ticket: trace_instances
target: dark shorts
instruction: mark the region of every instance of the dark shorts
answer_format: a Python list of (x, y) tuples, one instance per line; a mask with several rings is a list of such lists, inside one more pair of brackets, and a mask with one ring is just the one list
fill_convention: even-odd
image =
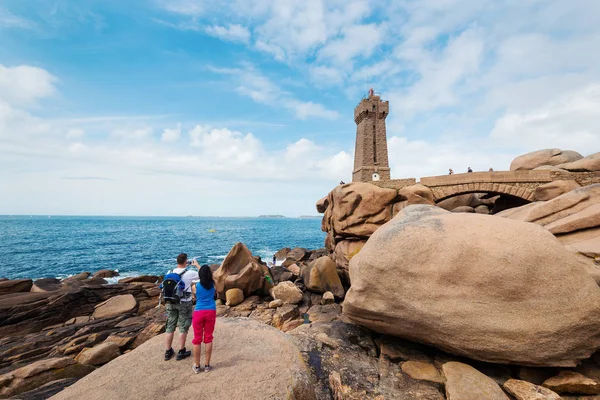
[(194, 306), (192, 301), (187, 302), (182, 302), (179, 304), (175, 304), (167, 303), (166, 306), (167, 315), (166, 330), (167, 333), (171, 333), (175, 331), (176, 327), (178, 327), (181, 333), (187, 333), (191, 325), (192, 321), (192, 314)]

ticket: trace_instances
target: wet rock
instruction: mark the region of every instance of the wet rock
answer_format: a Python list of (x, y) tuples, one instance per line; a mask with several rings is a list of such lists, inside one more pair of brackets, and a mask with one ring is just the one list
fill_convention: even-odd
[(109, 278), (119, 276), (119, 275), (118, 271), (113, 270), (103, 269), (104, 270), (100, 270), (93, 274), (93, 278)]
[(291, 249), (287, 247), (281, 249), (274, 254), (274, 258), (275, 257), (277, 261), (285, 260), (287, 255)]
[(77, 285), (86, 280), (90, 277), (91, 273), (89, 272), (81, 272), (81, 273), (73, 275), (69, 277), (62, 280), (61, 282), (65, 285)]
[(133, 277), (129, 277), (121, 279), (117, 282), (122, 283), (151, 283), (155, 284), (159, 282), (160, 281), (160, 277), (159, 276), (151, 275), (143, 275), (141, 276)]

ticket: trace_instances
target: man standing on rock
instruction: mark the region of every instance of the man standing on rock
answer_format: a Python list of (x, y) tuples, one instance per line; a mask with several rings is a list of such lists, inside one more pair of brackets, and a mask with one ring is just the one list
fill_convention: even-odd
[[(177, 353), (176, 360), (182, 360), (191, 356), (191, 351), (186, 351), (186, 340), (188, 331), (191, 325), (192, 320), (193, 306), (191, 289), (192, 281), (199, 280), (199, 276), (197, 270), (186, 270), (188, 257), (186, 253), (182, 253), (177, 256), (177, 262), (178, 266), (170, 272), (180, 275), (185, 286), (184, 291), (184, 295), (180, 300), (179, 304), (166, 303), (167, 314), (165, 344), (165, 361), (170, 360), (175, 353), (172, 348), (172, 344), (176, 327), (179, 327), (179, 352)], [(199, 268), (197, 261), (193, 259), (192, 264)]]

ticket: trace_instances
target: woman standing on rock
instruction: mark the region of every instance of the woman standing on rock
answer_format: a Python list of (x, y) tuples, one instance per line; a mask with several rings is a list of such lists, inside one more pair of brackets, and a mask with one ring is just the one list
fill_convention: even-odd
[(194, 359), (193, 371), (197, 373), (201, 372), (200, 362), (201, 354), (201, 343), (205, 342), (205, 362), (204, 371), (209, 372), (211, 368), (210, 362), (212, 351), (213, 334), (216, 318), (215, 288), (211, 268), (204, 264), (199, 270), (199, 277), (200, 281), (195, 285), (194, 290), (196, 298), (196, 303), (192, 319), (192, 325), (194, 332), (194, 338), (192, 342)]

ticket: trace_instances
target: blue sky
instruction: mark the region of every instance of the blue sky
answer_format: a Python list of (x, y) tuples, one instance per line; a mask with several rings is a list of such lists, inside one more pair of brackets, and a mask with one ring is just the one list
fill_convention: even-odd
[(275, 1), (135, 0), (0, 0), (0, 188), (0, 214), (175, 215), (253, 215), (273, 212), (288, 215), (315, 214), (314, 203), (342, 179), (350, 181), (355, 131), (353, 108), (371, 86), (390, 102), (388, 135), (393, 178), (443, 174), (449, 169), (507, 169), (512, 158), (525, 152), (550, 147), (577, 150), (585, 156), (600, 150), (600, 3), (588, 1), (537, 0), (484, 2), (477, 0), (386, 1), (346, 0)]

